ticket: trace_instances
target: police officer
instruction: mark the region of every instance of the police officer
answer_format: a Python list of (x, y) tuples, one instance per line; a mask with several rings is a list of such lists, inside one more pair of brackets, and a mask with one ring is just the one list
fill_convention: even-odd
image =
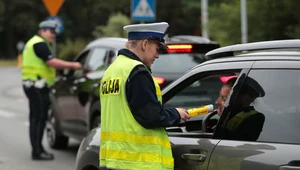
[(101, 82), (100, 92), (101, 106), (101, 125), (100, 158), (100, 166), (115, 169), (132, 169), (136, 170), (147, 169), (163, 170), (168, 169), (173, 169), (174, 163), (169, 139), (164, 127), (175, 125), (181, 120), (185, 120), (190, 118), (184, 109), (180, 108), (165, 108), (162, 104), (162, 94), (159, 86), (155, 81), (151, 74), (151, 66), (155, 59), (159, 57), (158, 52), (160, 48), (165, 46), (163, 36), (169, 24), (165, 22), (160, 23), (140, 24), (124, 26), (124, 28), (128, 33), (128, 41), (126, 44), (126, 49), (119, 50), (117, 58), (107, 69)]
[(49, 91), (50, 87), (54, 84), (56, 69), (70, 68), (71, 69), (81, 69), (82, 65), (77, 62), (69, 62), (58, 59), (52, 54), (52, 49), (50, 43), (55, 39), (56, 35), (55, 31), (57, 23), (54, 21), (44, 21), (39, 24), (38, 34), (33, 36), (26, 44), (23, 53), (22, 75), (23, 87), (25, 93), (29, 101), (29, 106), (30, 110), (29, 119), (30, 125), (29, 129), (30, 133), (30, 140), (32, 148), (32, 156), (31, 154), (33, 160), (51, 160), (54, 158), (53, 154), (47, 153), (42, 145), (42, 141), (45, 124), (50, 101), (49, 100)]

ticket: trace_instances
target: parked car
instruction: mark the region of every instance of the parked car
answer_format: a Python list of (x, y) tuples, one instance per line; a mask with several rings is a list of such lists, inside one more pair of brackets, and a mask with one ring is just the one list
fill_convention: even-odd
[[(49, 143), (52, 148), (61, 149), (67, 147), (69, 137), (82, 140), (90, 130), (99, 125), (100, 121), (99, 83), (106, 69), (116, 58), (118, 50), (125, 47), (127, 39), (123, 38), (100, 38), (90, 43), (75, 57), (74, 61), (80, 62), (84, 66), (84, 70), (79, 70), (73, 71), (66, 69), (57, 76), (57, 80), (50, 94), (51, 104), (49, 111), (47, 125), (47, 138)], [(166, 50), (160, 50), (160, 57), (152, 67), (152, 71), (155, 78), (162, 88), (180, 76), (190, 68), (195, 66), (200, 63), (208, 59), (203, 56), (207, 52), (220, 46), (218, 44), (202, 37), (194, 36), (175, 36), (167, 38), (166, 42), (170, 47)]]
[[(204, 116), (193, 118), (176, 126), (167, 128), (168, 133), (171, 143), (175, 165), (175, 170), (222, 170), (226, 169), (235, 170), (258, 169), (270, 170), (287, 169), (299, 169), (300, 165), (300, 138), (297, 132), (300, 130), (300, 54), (300, 40), (283, 40), (279, 41), (270, 41), (228, 46), (214, 50), (206, 54), (207, 57), (218, 58), (203, 63), (195, 67), (172, 83), (163, 90), (163, 99), (165, 106), (191, 108), (213, 103), (216, 99), (222, 85), (220, 79), (227, 76), (237, 76), (237, 80), (225, 104), (225, 108), (219, 119), (215, 111)], [(245, 83), (246, 78), (250, 78), (262, 87), (264, 94), (257, 98), (251, 105), (257, 111), (263, 114), (265, 117), (262, 130), (257, 140), (237, 139), (224, 138), (226, 132), (219, 131), (220, 122), (227, 124), (229, 120), (225, 118), (231, 113), (232, 104), (238, 102), (236, 97), (240, 94), (241, 89)], [(99, 160), (100, 128), (94, 128), (83, 140), (78, 151), (76, 161), (76, 170), (99, 170)], [(215, 131), (211, 128), (216, 125)], [(257, 125), (253, 123), (253, 128)], [(192, 93), (189, 92), (194, 89)]]

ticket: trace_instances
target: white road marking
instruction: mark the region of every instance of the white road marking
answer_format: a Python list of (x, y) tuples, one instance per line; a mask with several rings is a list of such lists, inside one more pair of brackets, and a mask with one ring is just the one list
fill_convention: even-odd
[(12, 118), (16, 117), (16, 114), (12, 112), (6, 110), (0, 109), (0, 116), (7, 118)]

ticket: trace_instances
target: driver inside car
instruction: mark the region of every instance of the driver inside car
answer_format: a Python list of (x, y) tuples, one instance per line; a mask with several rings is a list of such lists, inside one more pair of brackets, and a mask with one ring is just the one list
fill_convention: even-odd
[[(220, 116), (223, 110), (225, 101), (226, 101), (235, 82), (237, 78), (237, 76), (231, 76), (229, 77), (221, 77), (221, 81), (224, 82), (223, 86), (222, 86), (220, 91), (219, 96), (215, 102), (215, 103), (217, 106), (217, 114)], [(226, 78), (227, 78), (229, 79), (226, 80), (222, 80)]]
[(237, 84), (232, 91), (237, 95), (235, 97), (231, 97), (233, 102), (230, 101), (229, 106), (225, 108), (222, 114), (226, 114), (226, 117), (219, 121), (216, 130), (214, 134), (214, 138), (235, 140), (256, 141), (261, 133), (265, 119), (265, 115), (255, 110), (255, 108), (251, 105), (257, 97), (264, 97), (265, 92), (261, 86), (255, 80), (248, 76), (242, 75)]

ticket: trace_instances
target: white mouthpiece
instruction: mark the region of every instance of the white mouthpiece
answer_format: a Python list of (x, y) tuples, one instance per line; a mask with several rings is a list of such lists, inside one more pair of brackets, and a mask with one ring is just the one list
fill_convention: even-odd
[(206, 105), (207, 109), (208, 107), (208, 112), (213, 112), (214, 111), (214, 107), (211, 103), (210, 105)]

